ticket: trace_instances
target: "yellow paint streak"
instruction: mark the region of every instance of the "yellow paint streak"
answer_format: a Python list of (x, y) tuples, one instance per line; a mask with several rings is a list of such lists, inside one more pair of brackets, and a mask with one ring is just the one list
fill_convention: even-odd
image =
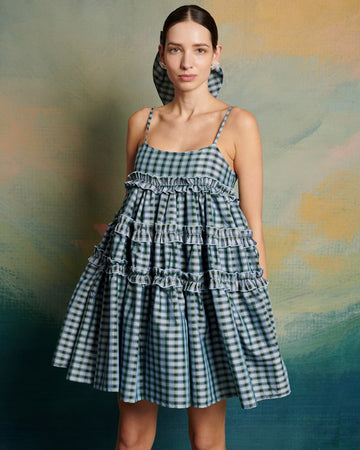
[(219, 25), (224, 24), (226, 32), (226, 49), (233, 53), (239, 52), (243, 55), (249, 55), (269, 53), (274, 54), (278, 53), (295, 56), (316, 56), (320, 58), (335, 59), (345, 62), (355, 61), (360, 54), (360, 2), (356, 0), (326, 0), (294, 2), (286, 0), (265, 0), (259, 1), (235, 0), (222, 2), (212, 0), (204, 2), (204, 7), (210, 11)]
[(312, 270), (321, 272), (329, 276), (337, 276), (337, 277), (341, 274), (346, 275), (346, 273), (350, 273), (354, 263), (358, 264), (358, 255), (352, 255), (348, 256), (329, 254), (322, 255), (316, 254), (303, 254), (303, 259), (308, 263)]
[(301, 233), (296, 230), (278, 226), (264, 225), (264, 234), (269, 278), (270, 278), (281, 270), (281, 265), (284, 259), (294, 251), (301, 237)]
[(299, 216), (302, 220), (317, 226), (319, 231), (325, 234), (329, 238), (335, 240), (345, 240), (350, 243), (359, 229), (360, 219), (360, 177), (352, 172), (338, 171), (332, 174), (311, 193), (306, 193), (302, 195), (300, 205), (295, 214)]
[[(300, 313), (305, 312), (323, 313), (345, 308), (347, 306), (357, 304), (359, 300), (358, 293), (358, 278), (359, 254), (355, 252), (346, 256), (342, 255), (330, 254), (316, 255), (305, 252), (302, 255), (303, 260), (309, 264), (309, 280), (304, 287), (300, 287), (299, 294), (294, 296), (291, 300), (286, 302), (283, 306), (283, 310), (289, 312), (296, 312)], [(298, 300), (301, 295), (301, 301)]]

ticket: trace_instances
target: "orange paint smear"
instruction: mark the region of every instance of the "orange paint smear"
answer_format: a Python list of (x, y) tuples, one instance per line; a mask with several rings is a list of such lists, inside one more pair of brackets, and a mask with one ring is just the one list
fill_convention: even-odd
[(283, 260), (294, 251), (300, 239), (302, 238), (301, 233), (296, 230), (287, 228), (286, 227), (276, 226), (264, 225), (264, 234), (266, 251), (267, 263), (269, 271), (269, 278), (280, 271)]
[(341, 255), (327, 254), (323, 255), (313, 254), (303, 254), (303, 258), (309, 265), (313, 271), (320, 271), (328, 276), (339, 276), (341, 273), (342, 280), (345, 281), (346, 279), (346, 274), (349, 274), (349, 276), (353, 276), (352, 272), (354, 267), (358, 265), (358, 255), (347, 255), (345, 256)]
[[(20, 104), (0, 92), (0, 116), (4, 118), (1, 124), (0, 135), (0, 183), (8, 183), (15, 177), (30, 169), (45, 171), (51, 171), (68, 177), (105, 194), (111, 194), (113, 189), (109, 184), (104, 183), (102, 179), (96, 177), (90, 163), (85, 163), (86, 150), (80, 128), (75, 125), (69, 124), (66, 118), (66, 112), (56, 108), (27, 107)], [(84, 159), (76, 158), (73, 153), (84, 153)], [(70, 159), (71, 164), (67, 163)]]
[(311, 193), (304, 193), (301, 198), (300, 206), (295, 213), (302, 221), (316, 225), (319, 232), (323, 233), (329, 238), (335, 240), (344, 240), (351, 243), (360, 226), (360, 177), (352, 172), (339, 170), (328, 177)]
[(227, 49), (231, 46), (230, 51), (248, 55), (270, 53), (297, 56), (316, 56), (322, 59), (335, 59), (344, 63), (352, 64), (360, 56), (360, 4), (358, 0), (320, 0), (315, 2), (311, 0), (304, 0), (300, 2), (291, 2), (287, 0), (263, 0), (259, 2), (249, 2), (245, 0), (237, 0), (222, 2), (211, 0), (205, 2), (204, 7), (208, 9), (218, 23), (226, 25), (225, 29), (228, 36), (226, 44)]

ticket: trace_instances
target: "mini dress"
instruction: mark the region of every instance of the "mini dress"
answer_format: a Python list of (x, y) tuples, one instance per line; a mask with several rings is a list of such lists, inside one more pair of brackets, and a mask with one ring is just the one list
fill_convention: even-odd
[(206, 407), (225, 398), (238, 397), (243, 409), (254, 408), (260, 400), (283, 397), (291, 393), (287, 370), (280, 353), (267, 281), (264, 277), (256, 244), (234, 189), (237, 174), (232, 170), (217, 146), (217, 141), (233, 106), (229, 106), (212, 145), (200, 149), (182, 152), (172, 152), (151, 147), (146, 141), (154, 109), (149, 112), (145, 141), (138, 147), (133, 170), (125, 184), (126, 194), (122, 204), (90, 257), (71, 297), (52, 362), (53, 366), (65, 368), (67, 380), (90, 384), (96, 389), (118, 393), (121, 400), (132, 403), (144, 399), (171, 408)]

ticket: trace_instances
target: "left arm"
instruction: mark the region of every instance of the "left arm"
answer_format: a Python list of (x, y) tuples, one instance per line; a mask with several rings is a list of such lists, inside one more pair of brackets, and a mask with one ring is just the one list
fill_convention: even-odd
[(263, 183), (263, 173), (262, 150), (261, 139), (257, 122), (254, 116), (251, 112), (244, 110), (238, 110), (236, 121), (237, 132), (235, 148), (234, 168), (238, 176), (239, 197), (241, 208), (248, 222), (249, 226), (253, 231), (253, 238), (257, 243), (257, 247), (259, 254), (259, 264), (264, 269), (263, 276), (267, 280), (267, 266), (264, 237), (262, 223)]

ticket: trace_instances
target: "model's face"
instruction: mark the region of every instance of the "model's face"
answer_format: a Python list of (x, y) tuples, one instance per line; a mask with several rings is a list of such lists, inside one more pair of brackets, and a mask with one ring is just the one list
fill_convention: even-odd
[[(168, 30), (164, 49), (159, 45), (160, 56), (167, 67), (168, 76), (176, 88), (188, 90), (194, 88), (207, 81), (210, 74), (211, 64), (218, 60), (221, 52), (221, 47), (219, 44), (215, 52), (212, 46), (210, 30), (201, 25), (192, 21), (186, 21), (175, 24)], [(195, 75), (191, 78), (181, 77), (185, 75)]]

